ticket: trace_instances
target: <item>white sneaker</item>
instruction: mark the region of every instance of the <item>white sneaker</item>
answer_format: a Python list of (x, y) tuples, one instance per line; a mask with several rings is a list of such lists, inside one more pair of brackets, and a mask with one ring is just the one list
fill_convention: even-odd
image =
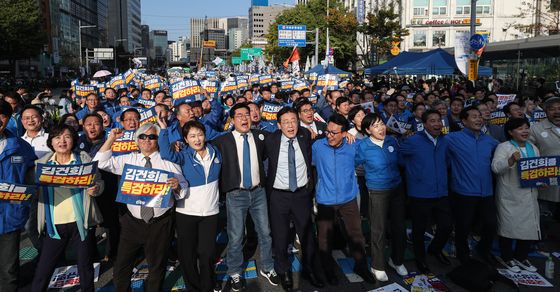
[(518, 266), (523, 269), (530, 272), (537, 272), (537, 268), (531, 264), (531, 262), (527, 259), (523, 261), (514, 260), (517, 265)]
[(396, 271), (400, 276), (404, 276), (408, 275), (408, 272), (406, 268), (403, 264), (396, 266), (393, 262), (391, 258), (389, 258), (388, 262), (389, 266), (396, 270)]
[(385, 271), (376, 270), (372, 268), (372, 272), (377, 280), (383, 282), (384, 282), (388, 281), (388, 277)]
[(511, 261), (504, 261), (503, 264), (508, 270), (512, 272), (517, 273), (521, 272), (521, 270), (519, 266), (518, 267), (518, 262), (514, 260), (509, 260)]

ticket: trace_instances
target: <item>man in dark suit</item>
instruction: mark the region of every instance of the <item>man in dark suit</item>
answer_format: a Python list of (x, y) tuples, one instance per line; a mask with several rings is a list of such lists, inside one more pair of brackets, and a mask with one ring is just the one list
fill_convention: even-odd
[(222, 154), (222, 165), (220, 179), (220, 191), (226, 194), (226, 202), (228, 229), (227, 227), (229, 241), (227, 254), (228, 274), (231, 279), (232, 291), (239, 291), (244, 287), (241, 277), (243, 260), (242, 245), (245, 229), (245, 219), (249, 211), (254, 222), (260, 248), (261, 269), (260, 274), (266, 278), (274, 287), (280, 283), (274, 268), (274, 263), (272, 256), (270, 232), (266, 193), (263, 187), (265, 183), (264, 167), (263, 166), (265, 133), (259, 130), (251, 130), (250, 108), (244, 103), (240, 103), (231, 108), (229, 113), (234, 126), (234, 130), (218, 138), (213, 142)]
[(268, 171), (267, 190), (270, 195), (270, 206), (272, 234), (275, 257), (275, 270), (279, 273), (282, 285), (285, 291), (292, 291), (293, 283), (290, 271), (291, 264), (288, 259), (288, 246), (294, 237), (290, 230), (290, 222), (292, 218), (301, 243), (303, 260), (303, 277), (307, 278), (313, 286), (320, 288), (324, 287), (323, 282), (315, 275), (313, 262), (315, 251), (315, 242), (313, 235), (311, 218), (312, 210), (312, 193), (313, 185), (311, 177), (311, 146), (312, 142), (310, 132), (300, 127), (297, 112), (294, 108), (285, 107), (277, 113), (277, 119), (279, 130), (270, 135), (265, 142), (266, 155), (268, 159)]
[(327, 125), (325, 123), (314, 120), (315, 111), (311, 102), (306, 98), (299, 98), (295, 103), (295, 107), (297, 111), (300, 123), (300, 126), (309, 130), (311, 134), (312, 139), (315, 140), (324, 137)]

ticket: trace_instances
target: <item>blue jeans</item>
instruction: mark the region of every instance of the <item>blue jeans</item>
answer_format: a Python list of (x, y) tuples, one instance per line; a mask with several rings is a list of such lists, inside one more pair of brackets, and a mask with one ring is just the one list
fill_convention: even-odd
[(258, 242), (260, 249), (260, 254), (261, 270), (270, 271), (274, 269), (274, 263), (272, 257), (271, 241), (268, 213), (267, 198), (263, 187), (259, 187), (252, 191), (240, 190), (236, 190), (226, 193), (226, 200), (227, 218), (228, 246), (227, 255), (228, 275), (242, 274), (243, 269), (242, 265), (243, 261), (242, 242), (245, 234), (245, 221), (247, 213), (249, 211), (254, 222), (256, 231), (258, 236)]

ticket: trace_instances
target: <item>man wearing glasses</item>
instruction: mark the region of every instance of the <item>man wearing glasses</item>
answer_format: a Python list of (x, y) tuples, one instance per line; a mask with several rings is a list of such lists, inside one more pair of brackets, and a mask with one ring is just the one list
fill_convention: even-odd
[(232, 290), (239, 291), (244, 287), (241, 277), (243, 269), (243, 260), (242, 243), (245, 231), (245, 220), (248, 211), (250, 213), (255, 225), (255, 229), (258, 235), (258, 242), (260, 249), (260, 274), (268, 280), (271, 285), (275, 286), (279, 285), (279, 278), (274, 269), (274, 262), (272, 258), (272, 252), (267, 199), (265, 191), (265, 177), (263, 164), (265, 143), (265, 132), (251, 128), (250, 108), (244, 103), (239, 103), (232, 107), (229, 114), (234, 126), (234, 130), (218, 138), (213, 142), (222, 154), (222, 163), (220, 179), (220, 190), (226, 194), (228, 245), (227, 257), (228, 273), (230, 277)]
[[(118, 251), (113, 273), (115, 286), (115, 291), (129, 291), (131, 278), (138, 253), (142, 248), (149, 267), (149, 275), (145, 282), (145, 291), (162, 291), (171, 240), (174, 233), (173, 216), (173, 205), (169, 208), (158, 208), (127, 204), (127, 212), (120, 218), (121, 230)], [(112, 156), (111, 148), (116, 139), (124, 135), (123, 130), (118, 128), (112, 129), (106, 141), (95, 156), (94, 160), (98, 162), (98, 168), (115, 174), (121, 175), (126, 164), (152, 169), (164, 170), (173, 173), (175, 177), (168, 179), (167, 183), (171, 188), (176, 198), (185, 197), (188, 185), (182, 174), (180, 166), (171, 162), (163, 160), (159, 152), (158, 144), (159, 126), (148, 123), (136, 129), (134, 137), (140, 151), (118, 156)]]
[(312, 160), (317, 169), (316, 199), (318, 212), (317, 219), (319, 253), (328, 283), (333, 286), (338, 286), (338, 281), (334, 269), (336, 265), (331, 255), (335, 220), (339, 215), (343, 219), (351, 253), (355, 261), (354, 272), (368, 282), (374, 284), (375, 280), (369, 271), (365, 251), (365, 240), (362, 232), (360, 214), (357, 202), (357, 196), (359, 192), (355, 170), (356, 144), (348, 144), (346, 136), (349, 125), (348, 120), (342, 115), (335, 113), (329, 118), (326, 133), (326, 137), (318, 140), (312, 146)]
[(312, 139), (316, 139), (324, 137), (327, 126), (324, 122), (315, 121), (314, 118), (315, 111), (313, 108), (312, 104), (308, 99), (302, 98), (295, 102), (295, 107), (297, 111), (300, 122), (300, 126), (308, 129), (311, 133)]

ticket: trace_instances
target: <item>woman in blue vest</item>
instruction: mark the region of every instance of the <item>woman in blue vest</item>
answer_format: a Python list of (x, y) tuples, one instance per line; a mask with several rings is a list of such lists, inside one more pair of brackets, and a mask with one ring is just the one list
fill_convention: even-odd
[(215, 255), (215, 243), (218, 224), (219, 207), (218, 203), (219, 193), (219, 176), (221, 168), (221, 153), (211, 144), (206, 143), (206, 128), (201, 122), (193, 120), (183, 124), (182, 131), (184, 140), (188, 147), (184, 147), (180, 152), (174, 151), (169, 142), (169, 133), (166, 122), (159, 116), (158, 123), (162, 129), (158, 139), (162, 158), (175, 163), (181, 166), (183, 174), (188, 182), (189, 188), (186, 196), (177, 200), (176, 211), (176, 229), (178, 237), (178, 254), (183, 270), (183, 276), (187, 285), (194, 291), (211, 292), (216, 287), (219, 292), (222, 284), (216, 282), (214, 273)]
[[(32, 285), (32, 291), (46, 291), (51, 277), (55, 269), (59, 258), (64, 255), (68, 246), (73, 245), (77, 255), (77, 262), (81, 291), (94, 291), (94, 275), (92, 250), (96, 249), (95, 236), (95, 227), (102, 222), (101, 214), (93, 197), (97, 196), (102, 193), (104, 185), (99, 172), (96, 172), (93, 186), (85, 189), (62, 187), (39, 186), (38, 191), (38, 204), (37, 217), (39, 234), (45, 233), (43, 238), (42, 249), (33, 280)], [(72, 126), (61, 124), (52, 128), (47, 141), (47, 145), (53, 152), (42, 157), (37, 163), (53, 165), (78, 165), (90, 162), (92, 158), (85, 152), (75, 152), (77, 147), (78, 135)]]
[[(399, 275), (404, 276), (408, 274), (407, 269), (403, 264), (406, 241), (405, 236), (405, 197), (398, 165), (398, 156), (399, 146), (395, 138), (386, 134), (386, 126), (381, 117), (375, 113), (370, 113), (364, 117), (361, 128), (370, 136), (359, 143), (356, 158), (356, 165), (364, 165), (366, 183), (369, 193), (369, 215), (371, 230), (372, 270), (378, 281), (388, 281), (388, 277), (385, 271), (384, 251), (385, 243), (385, 229), (390, 225), (392, 238), (392, 254), (388, 261), (389, 265), (396, 270)], [(391, 220), (389, 225), (388, 216)]]

